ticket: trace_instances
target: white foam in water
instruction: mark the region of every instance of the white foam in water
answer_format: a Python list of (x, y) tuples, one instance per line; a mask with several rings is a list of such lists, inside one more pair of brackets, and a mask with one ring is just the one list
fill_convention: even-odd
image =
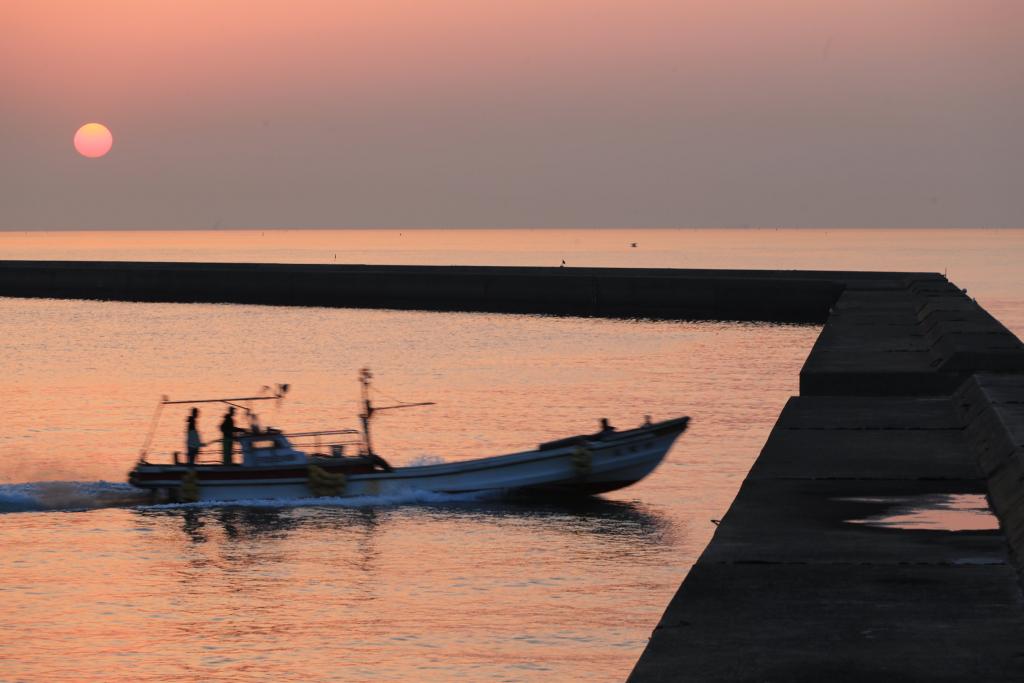
[(436, 465), (445, 463), (445, 459), (437, 455), (423, 454), (413, 458), (403, 466), (423, 466)]
[[(362, 507), (469, 502), (495, 498), (494, 493), (449, 494), (413, 489), (386, 495), (370, 496), (275, 499), (247, 499), (231, 501), (204, 501), (192, 503), (145, 504), (148, 493), (126, 483), (99, 481), (86, 482), (74, 481), (44, 481), (0, 485), (0, 513), (44, 511), (68, 511), (115, 507), (137, 507), (149, 509), (244, 507), (280, 508), (285, 507)], [(435, 456), (424, 456), (425, 459), (441, 460)]]
[(74, 510), (133, 505), (143, 501), (147, 493), (126, 483), (99, 481), (84, 482), (80, 481), (43, 481), (0, 485), (0, 513), (17, 512)]

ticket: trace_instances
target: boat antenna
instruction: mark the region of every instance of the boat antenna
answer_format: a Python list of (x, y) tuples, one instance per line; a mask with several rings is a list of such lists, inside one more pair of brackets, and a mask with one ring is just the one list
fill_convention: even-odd
[(289, 388), (289, 384), (278, 384), (274, 395), (264, 395), (237, 397), (202, 399), (178, 400), (169, 400), (165, 395), (162, 401), (162, 405), (188, 404), (211, 403), (223, 403), (237, 407), (244, 410), (245, 406), (235, 405), (239, 403), (252, 401), (279, 400), (283, 399)]
[(168, 402), (168, 398), (165, 394), (158, 403), (142, 446), (140, 450), (139, 461), (144, 462), (149, 450), (151, 446), (163, 407)]

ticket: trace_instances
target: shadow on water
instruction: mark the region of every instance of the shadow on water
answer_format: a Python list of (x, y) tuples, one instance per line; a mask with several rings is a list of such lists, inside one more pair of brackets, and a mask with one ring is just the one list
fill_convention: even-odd
[(239, 506), (204, 507), (136, 507), (132, 513), (148, 520), (178, 520), (184, 534), (194, 543), (205, 543), (210, 539), (209, 527), (218, 528), (226, 542), (283, 538), (294, 532), (308, 530), (327, 533), (340, 530), (373, 533), (392, 524), (414, 520), (418, 523), (466, 522), (504, 526), (534, 527), (545, 532), (572, 535), (593, 535), (635, 543), (662, 544), (670, 541), (675, 531), (673, 522), (660, 513), (635, 503), (590, 498), (566, 501), (512, 501), (500, 500), (433, 503), (380, 507), (302, 506), (259, 507)]
[(525, 522), (568, 533), (581, 533), (614, 536), (628, 536), (633, 539), (661, 539), (672, 531), (672, 522), (665, 516), (641, 504), (608, 500), (596, 497), (586, 497), (561, 500), (541, 499), (498, 500), (467, 504), (435, 505), (427, 508), (442, 514), (466, 517), (477, 517), (483, 520)]
[(118, 507), (129, 508), (134, 515), (151, 520), (173, 521), (192, 544), (209, 542), (213, 530), (218, 541), (230, 543), (252, 540), (273, 541), (299, 531), (334, 533), (341, 531), (371, 537), (392, 525), (457, 523), (525, 529), (539, 534), (600, 537), (625, 549), (636, 544), (649, 546), (674, 544), (677, 531), (675, 521), (643, 504), (608, 500), (597, 497), (555, 500), (544, 498), (531, 499), (475, 498), (436, 495), (350, 501), (346, 499), (297, 499), (293, 501), (251, 501), (244, 504), (220, 504), (208, 503), (158, 506), (145, 506), (138, 490), (123, 483), (99, 482), (40, 482), (0, 485), (0, 512), (74, 512)]
[(224, 537), (230, 541), (281, 537), (298, 526), (295, 521), (286, 515), (282, 515), (279, 510), (266, 508), (225, 508), (199, 509), (183, 508), (179, 510), (169, 510), (152, 512), (136, 508), (135, 513), (151, 518), (181, 519), (182, 532), (194, 543), (205, 543), (210, 539), (206, 528), (212, 524), (223, 531)]

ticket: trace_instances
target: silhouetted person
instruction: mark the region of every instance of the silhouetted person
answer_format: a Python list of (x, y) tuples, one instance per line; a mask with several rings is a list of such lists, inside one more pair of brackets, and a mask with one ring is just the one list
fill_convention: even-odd
[(201, 439), (197, 429), (196, 423), (199, 413), (198, 408), (192, 408), (189, 416), (187, 419), (186, 440), (187, 452), (187, 464), (191, 467), (195, 465), (197, 456), (201, 446)]
[(223, 458), (223, 464), (228, 465), (232, 464), (232, 457), (234, 438), (237, 430), (234, 423), (233, 416), (235, 411), (235, 407), (229, 407), (228, 411), (225, 415), (220, 427), (222, 434)]

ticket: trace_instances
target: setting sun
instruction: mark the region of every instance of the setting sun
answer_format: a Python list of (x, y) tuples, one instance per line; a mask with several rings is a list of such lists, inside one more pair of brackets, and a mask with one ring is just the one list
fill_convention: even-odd
[(110, 130), (101, 123), (87, 123), (80, 127), (74, 135), (74, 148), (83, 156), (90, 158), (96, 158), (101, 157), (108, 153), (112, 146), (113, 139)]

